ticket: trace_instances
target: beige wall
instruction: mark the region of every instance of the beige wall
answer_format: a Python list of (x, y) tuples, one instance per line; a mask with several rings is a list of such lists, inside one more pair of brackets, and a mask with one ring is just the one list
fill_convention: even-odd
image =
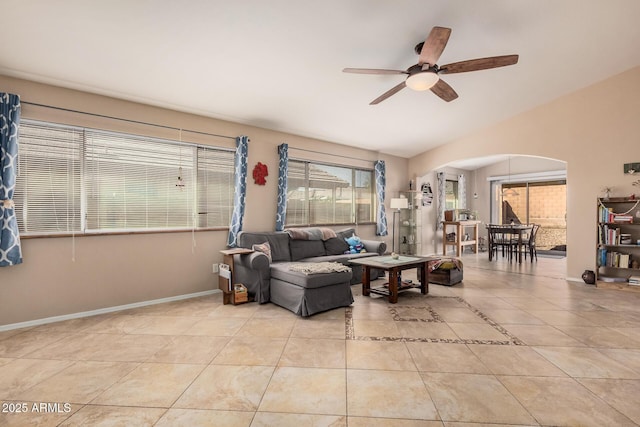
[(531, 155), (567, 161), (567, 242), (568, 248), (567, 277), (578, 281), (584, 269), (595, 269), (595, 222), (596, 210), (595, 201), (604, 185), (615, 187), (613, 194), (622, 196), (632, 194), (634, 189), (631, 183), (638, 177), (623, 175), (623, 164), (640, 160), (640, 102), (637, 94), (640, 93), (640, 67), (636, 67), (621, 74), (514, 117), (506, 121), (424, 153), (409, 161), (409, 175), (422, 176), (452, 161), (495, 154)]
[[(226, 248), (227, 230), (195, 232), (195, 247), (190, 232), (100, 236), (23, 239), (24, 264), (0, 269), (0, 326), (128, 304), (217, 289), (217, 276), (212, 273), (212, 264), (222, 261), (219, 251)], [(0, 91), (20, 94), (23, 101), (42, 104), (173, 127), (229, 136), (247, 135), (250, 139), (248, 163), (250, 171), (259, 160), (269, 167), (266, 186), (256, 186), (250, 176), (247, 185), (246, 211), (244, 230), (273, 230), (275, 225), (278, 162), (276, 146), (284, 142), (289, 144), (291, 158), (327, 161), (338, 164), (373, 168), (373, 160), (384, 159), (387, 165), (387, 206), (392, 195), (405, 188), (409, 180), (407, 172), (408, 160), (365, 150), (185, 113), (181, 113), (111, 98), (0, 76)], [(38, 107), (24, 103), (22, 117), (178, 139), (178, 131), (117, 121)], [(233, 139), (199, 136), (183, 131), (183, 141), (234, 148)], [(375, 225), (358, 226), (358, 233), (364, 238), (375, 238)], [(75, 243), (75, 261), (71, 260)]]

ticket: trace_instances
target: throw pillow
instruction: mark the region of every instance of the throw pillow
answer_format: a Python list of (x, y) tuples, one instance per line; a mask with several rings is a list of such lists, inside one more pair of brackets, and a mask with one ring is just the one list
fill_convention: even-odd
[(349, 249), (349, 246), (343, 238), (339, 237), (335, 237), (327, 240), (324, 243), (327, 255), (335, 255), (342, 254)]
[(264, 242), (264, 243), (259, 244), (255, 244), (251, 247), (254, 251), (258, 251), (264, 253), (268, 258), (270, 263), (272, 261), (271, 250), (270, 246), (268, 242)]

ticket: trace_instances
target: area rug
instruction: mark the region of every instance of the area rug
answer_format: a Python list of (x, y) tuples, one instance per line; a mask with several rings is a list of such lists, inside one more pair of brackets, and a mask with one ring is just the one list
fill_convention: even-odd
[[(387, 310), (389, 315), (388, 319), (400, 323), (408, 322), (416, 324), (425, 324), (424, 329), (418, 326), (416, 330), (421, 330), (421, 333), (413, 335), (409, 334), (399, 334), (395, 336), (380, 334), (358, 335), (356, 325), (359, 319), (354, 319), (353, 312), (354, 307), (347, 307), (345, 314), (345, 322), (346, 339), (351, 340), (377, 341), (416, 342), (500, 345), (526, 345), (521, 340), (466, 301), (462, 297), (425, 295), (408, 292), (401, 296), (398, 304), (388, 304)], [(497, 332), (496, 336), (501, 336), (501, 339), (458, 338), (450, 337), (445, 338), (434, 336), (430, 337), (427, 324), (437, 323), (447, 325), (438, 311), (438, 309), (433, 307), (438, 302), (444, 301), (453, 303), (468, 316), (475, 316), (478, 324), (488, 325)], [(402, 299), (409, 299), (407, 306), (402, 304)], [(420, 305), (416, 304), (420, 298)], [(435, 303), (429, 304), (430, 300)]]

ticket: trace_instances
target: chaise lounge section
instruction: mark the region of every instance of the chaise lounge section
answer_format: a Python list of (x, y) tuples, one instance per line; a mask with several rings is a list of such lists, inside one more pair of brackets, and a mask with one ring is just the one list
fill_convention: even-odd
[[(362, 266), (349, 264), (350, 259), (381, 255), (386, 251), (386, 243), (366, 240), (361, 241), (366, 252), (349, 253), (349, 246), (345, 239), (355, 235), (353, 228), (336, 232), (328, 229), (309, 228), (279, 232), (240, 232), (238, 236), (239, 247), (258, 249), (251, 254), (234, 255), (234, 281), (244, 284), (247, 288), (250, 296), (260, 303), (272, 302), (302, 316), (310, 316), (317, 313), (339, 307), (349, 306), (354, 301), (350, 286), (362, 282)], [(374, 271), (374, 278), (384, 275), (384, 271)]]

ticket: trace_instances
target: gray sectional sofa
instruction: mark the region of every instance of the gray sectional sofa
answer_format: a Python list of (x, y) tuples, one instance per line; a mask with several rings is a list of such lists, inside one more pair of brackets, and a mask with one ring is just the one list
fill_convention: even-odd
[[(234, 255), (234, 282), (243, 284), (247, 287), (250, 297), (260, 303), (272, 302), (302, 316), (309, 316), (319, 312), (350, 305), (353, 301), (350, 285), (362, 282), (362, 267), (357, 265), (350, 265), (349, 260), (356, 258), (381, 255), (387, 250), (384, 242), (362, 240), (366, 253), (344, 253), (350, 248), (344, 239), (356, 234), (353, 228), (335, 232), (335, 237), (318, 237), (318, 228), (296, 229), (309, 232), (306, 238), (299, 233), (277, 232), (240, 232), (238, 236), (238, 247), (250, 248), (267, 242), (270, 250), (271, 261), (265, 253), (258, 251), (248, 254)], [(305, 263), (320, 263), (322, 262), (336, 262), (351, 267), (351, 271), (335, 271), (310, 274), (294, 270), (292, 264)], [(371, 275), (375, 278), (384, 275), (384, 271), (373, 271)]]

